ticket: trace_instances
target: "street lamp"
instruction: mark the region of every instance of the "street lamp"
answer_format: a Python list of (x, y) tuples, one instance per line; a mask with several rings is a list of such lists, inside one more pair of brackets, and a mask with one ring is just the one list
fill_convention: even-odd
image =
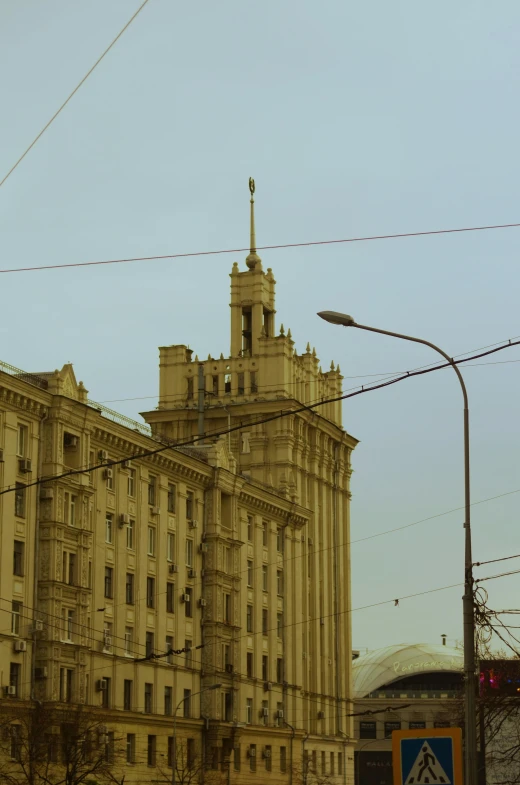
[(197, 692), (189, 695), (180, 700), (175, 709), (173, 721), (172, 755), (172, 785), (176, 785), (176, 728), (177, 712), (181, 705), (186, 701), (197, 695), (199, 695), (207, 691), (214, 690), (222, 687), (222, 683), (217, 683), (204, 688)]
[(477, 785), (477, 744), (476, 721), (475, 668), (475, 656), (474, 649), (475, 627), (473, 597), (472, 549), (471, 540), (470, 513), (469, 429), (469, 417), (467, 392), (462, 375), (451, 357), (436, 345), (426, 340), (356, 323), (352, 316), (333, 311), (321, 311), (318, 316), (331, 324), (356, 328), (426, 345), (438, 352), (452, 367), (457, 375), (462, 390), (464, 406), (464, 457), (465, 539), (464, 580), (463, 611), (464, 649), (465, 700), (465, 785)]

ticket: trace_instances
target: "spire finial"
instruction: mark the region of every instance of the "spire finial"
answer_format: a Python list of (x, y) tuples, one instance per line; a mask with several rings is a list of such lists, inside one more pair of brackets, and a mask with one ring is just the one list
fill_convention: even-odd
[(249, 180), (249, 188), (251, 196), (250, 203), (250, 252), (246, 259), (246, 263), (250, 270), (254, 269), (257, 263), (262, 261), (256, 252), (255, 218), (254, 211), (254, 203), (255, 183), (254, 179), (250, 177)]

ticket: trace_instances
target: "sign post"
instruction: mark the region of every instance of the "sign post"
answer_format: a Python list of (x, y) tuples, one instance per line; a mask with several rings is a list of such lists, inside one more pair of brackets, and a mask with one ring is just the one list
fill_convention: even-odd
[(463, 785), (462, 758), (462, 733), (460, 728), (429, 728), (423, 729), (393, 731), (392, 736), (392, 745), (394, 785)]

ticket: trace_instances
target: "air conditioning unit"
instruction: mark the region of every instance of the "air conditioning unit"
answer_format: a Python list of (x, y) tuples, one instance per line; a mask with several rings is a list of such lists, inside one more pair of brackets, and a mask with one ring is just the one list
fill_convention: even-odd
[(7, 696), (16, 696), (16, 687), (14, 686), (9, 685), (4, 687), (4, 694)]
[(207, 603), (207, 602), (204, 598), (200, 598), (202, 599), (199, 599), (199, 607), (206, 607)]
[(39, 620), (35, 620), (33, 626), (33, 631), (36, 632), (42, 632), (44, 628), (43, 621)]
[(178, 571), (178, 567), (176, 564), (172, 563), (169, 566), (169, 573), (172, 574), (177, 573)]
[(110, 468), (106, 468), (108, 469), (103, 470), (103, 478), (106, 479), (112, 479), (113, 477), (113, 470)]
[(105, 635), (104, 638), (104, 648), (106, 649), (110, 649), (112, 646), (112, 637), (109, 635)]
[(125, 460), (121, 463), (121, 467), (125, 469), (130, 469), (134, 466), (133, 465), (131, 460)]
[(193, 529), (198, 527), (198, 521), (194, 520), (189, 520), (188, 523), (189, 528)]
[(279, 719), (283, 719), (284, 715), (284, 714), (283, 710), (278, 710), (277, 709), (276, 716)]
[(64, 433), (64, 448), (67, 449), (73, 449), (77, 447), (78, 443), (78, 437), (74, 435), (66, 433), (65, 435)]
[(96, 685), (97, 692), (98, 691), (106, 691), (108, 687), (108, 680), (105, 678), (104, 678), (97, 680)]
[(256, 748), (252, 747), (250, 747), (247, 753), (248, 757), (256, 757)]
[(38, 680), (46, 679), (48, 676), (48, 671), (47, 667), (36, 667), (35, 670), (35, 678)]
[(103, 449), (102, 449), (98, 451), (98, 457), (100, 461), (107, 461), (109, 456), (108, 455), (108, 451)]
[(32, 470), (32, 461), (29, 459), (25, 458), (21, 458), (20, 460), (19, 458), (19, 471), (22, 473), (30, 473)]
[(264, 749), (263, 752), (263, 758), (271, 758), (271, 750)]
[(269, 710), (267, 707), (263, 707), (261, 710), (260, 716), (266, 718), (269, 716)]
[(318, 711), (317, 715), (317, 719), (322, 720), (320, 719), (324, 719), (325, 715), (324, 711)]
[(3, 448), (0, 448), (0, 462), (3, 462), (4, 460), (4, 452)]
[(27, 644), (25, 640), (15, 640), (14, 643), (14, 651), (17, 652), (26, 652), (27, 650)]
[(271, 682), (265, 682), (264, 685), (264, 691), (271, 691), (273, 686), (273, 683)]
[(234, 668), (232, 664), (228, 663), (225, 665), (225, 669), (226, 673), (231, 674), (234, 672)]
[(208, 551), (208, 545), (204, 543), (200, 543), (199, 547), (199, 551), (202, 553), (207, 553)]
[(197, 577), (197, 570), (192, 568), (191, 567), (188, 571), (188, 577), (192, 579)]
[(309, 546), (313, 546), (314, 542), (312, 537), (308, 537), (308, 541), (307, 541)]
[(189, 601), (189, 595), (185, 593), (182, 593), (180, 596), (180, 601), (184, 603), (185, 602)]
[(129, 525), (130, 521), (130, 516), (126, 513), (121, 513), (119, 521), (119, 525), (121, 528), (126, 525)]
[(52, 500), (54, 497), (54, 489), (52, 488), (41, 488), (40, 491), (40, 499), (43, 500)]

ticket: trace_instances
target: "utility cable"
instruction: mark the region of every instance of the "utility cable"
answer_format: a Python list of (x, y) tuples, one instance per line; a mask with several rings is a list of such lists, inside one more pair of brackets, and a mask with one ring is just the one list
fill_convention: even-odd
[(517, 558), (520, 558), (520, 553), (515, 555), (484, 561), (478, 562), (473, 563), (473, 567), (477, 567), (482, 566), (488, 564), (509, 560)]
[(29, 146), (7, 173), (0, 182), (0, 187), (2, 186), (50, 126), (66, 106), (96, 68), (131, 24), (148, 2), (148, 0), (145, 0), (98, 59), (79, 83), (35, 138)]
[[(258, 246), (257, 251), (351, 243), (367, 241), (382, 240), (459, 233), (503, 229), (520, 227), (520, 223), (507, 223), (509, 224), (487, 225), (458, 228), (378, 235), (349, 238)], [(5, 269), (0, 270), (0, 273), (11, 273), (55, 269), (71, 268), (159, 260), (197, 257), (249, 252), (250, 248), (239, 248), (181, 253), (94, 261)]]

